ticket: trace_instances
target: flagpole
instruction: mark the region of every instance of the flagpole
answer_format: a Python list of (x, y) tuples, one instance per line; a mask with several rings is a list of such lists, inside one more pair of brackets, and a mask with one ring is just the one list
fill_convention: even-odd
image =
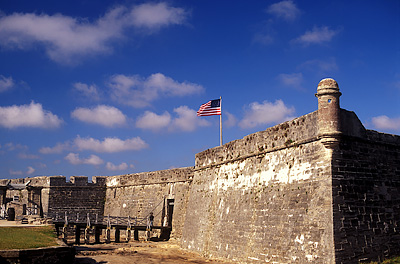
[(220, 105), (221, 109), (220, 122), (220, 145), (221, 147), (223, 143), (222, 136), (222, 98), (220, 95)]

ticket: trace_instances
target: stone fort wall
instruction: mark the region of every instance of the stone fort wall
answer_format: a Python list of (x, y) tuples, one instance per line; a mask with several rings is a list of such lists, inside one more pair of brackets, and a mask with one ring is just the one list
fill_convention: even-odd
[(226, 144), (221, 147), (210, 149), (196, 155), (196, 166), (191, 190), (182, 242), (183, 247), (201, 252), (207, 256), (222, 257), (244, 262), (307, 263), (307, 262), (334, 263), (333, 216), (331, 203), (332, 199), (331, 160), (332, 151), (325, 148), (318, 138), (317, 111), (307, 115)]
[[(193, 176), (193, 167), (175, 169), (105, 177), (106, 176), (94, 176), (91, 183), (86, 176), (71, 176), (68, 182), (65, 176), (34, 177), (8, 180), (0, 180), (0, 186), (5, 186), (9, 183), (15, 185), (23, 185), (27, 184), (28, 188), (17, 190), (7, 189), (5, 198), (8, 202), (8, 207), (14, 207), (17, 216), (28, 214), (24, 208), (32, 208), (36, 205), (38, 209), (35, 213), (53, 217), (56, 213), (60, 218), (66, 213), (73, 216), (77, 214), (84, 217), (88, 213), (92, 215), (107, 216), (129, 216), (133, 219), (136, 217), (140, 219), (148, 217), (151, 211), (155, 215), (154, 224), (159, 226), (164, 225), (172, 226), (171, 236), (178, 239), (181, 237), (186, 211), (189, 191)], [(15, 196), (19, 196), (18, 201), (12, 201)]]
[(366, 130), (354, 113), (340, 108), (339, 103), (340, 93), (336, 82), (330, 78), (320, 82), (316, 95), (318, 99), (318, 111), (218, 147), (197, 154), (194, 175), (181, 245), (209, 256), (224, 257), (247, 263), (358, 263), (362, 261), (381, 260), (388, 256), (400, 255), (400, 236), (398, 228), (400, 220), (400, 137)]
[(362, 137), (348, 136), (342, 136), (339, 147), (333, 152), (332, 165), (332, 181), (334, 237), (337, 263), (356, 263), (360, 260), (383, 259), (388, 256), (400, 256), (400, 235), (399, 231), (400, 219), (400, 137), (376, 132), (374, 131), (364, 130)]
[[(71, 176), (68, 183), (65, 176), (42, 176), (38, 177), (5, 180), (0, 180), (0, 185), (5, 186), (7, 183), (19, 185), (25, 185), (26, 183), (27, 188), (16, 190), (10, 189), (6, 191), (6, 198), (10, 201), (8, 206), (15, 208), (16, 215), (29, 214), (23, 210), (26, 208), (30, 210), (37, 208), (39, 209), (35, 213), (53, 216), (56, 214), (62, 216), (66, 211), (69, 215), (78, 213), (82, 215), (88, 213), (102, 215), (104, 214), (105, 194), (105, 177), (93, 177), (92, 182), (88, 182), (88, 177), (84, 176)], [(19, 196), (18, 201), (12, 201), (15, 196)]]
[[(78, 213), (81, 215), (85, 215), (88, 213), (102, 215), (104, 214), (105, 194), (105, 177), (92, 177), (92, 183), (88, 182), (88, 177), (84, 176), (71, 176), (70, 181), (66, 182), (65, 176), (53, 176), (48, 178), (48, 185), (43, 188), (42, 192), (44, 204), (43, 209), (46, 212), (50, 215), (57, 213), (62, 216), (66, 212), (70, 214), (74, 214)], [(46, 205), (46, 201), (48, 201), (47, 207)]]
[[(193, 176), (193, 167), (183, 168), (123, 175), (107, 177), (106, 186), (107, 186), (104, 211), (105, 215), (124, 216), (143, 218), (148, 217), (151, 211), (154, 216), (154, 225), (160, 226), (165, 225), (172, 226), (172, 237), (180, 239), (185, 217), (189, 192)], [(167, 218), (169, 214), (172, 218)]]

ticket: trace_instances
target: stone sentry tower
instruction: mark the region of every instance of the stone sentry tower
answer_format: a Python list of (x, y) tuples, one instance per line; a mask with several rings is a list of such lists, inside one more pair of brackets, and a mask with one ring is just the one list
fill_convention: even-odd
[(333, 147), (337, 145), (341, 132), (340, 109), (339, 97), (341, 96), (341, 92), (339, 91), (339, 87), (335, 79), (327, 78), (320, 81), (317, 88), (317, 92), (315, 95), (318, 99), (318, 124), (319, 128), (318, 135), (322, 140), (322, 143), (327, 147)]

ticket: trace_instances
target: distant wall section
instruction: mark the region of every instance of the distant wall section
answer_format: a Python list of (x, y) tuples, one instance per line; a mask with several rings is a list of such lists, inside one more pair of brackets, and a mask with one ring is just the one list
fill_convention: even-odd
[(47, 211), (49, 215), (54, 215), (55, 213), (62, 214), (65, 212), (74, 214), (79, 213), (82, 215), (87, 213), (94, 214), (103, 215), (104, 211), (105, 197), (106, 190), (105, 183), (105, 177), (96, 176), (92, 178), (92, 183), (88, 182), (88, 177), (84, 176), (71, 176), (70, 181), (66, 182), (65, 176), (53, 176), (48, 177), (47, 184), (42, 190), (43, 200), (48, 202), (48, 204), (44, 204), (44, 211)]
[[(17, 216), (22, 215), (33, 214), (53, 216), (56, 214), (63, 215), (66, 211), (69, 215), (79, 213), (82, 215), (87, 213), (94, 214), (103, 215), (104, 211), (105, 195), (106, 191), (105, 182), (105, 177), (93, 177), (92, 182), (88, 182), (88, 177), (84, 176), (71, 176), (70, 180), (68, 183), (65, 176), (44, 176), (40, 177), (25, 178), (8, 180), (1, 180), (0, 185), (5, 186), (12, 186), (4, 188), (7, 202), (7, 207), (13, 207)], [(12, 189), (13, 184), (20, 189)]]
[(155, 217), (154, 222), (154, 226), (167, 225), (172, 226), (172, 236), (175, 238), (180, 238), (187, 208), (188, 195), (193, 177), (193, 167), (182, 168), (123, 175), (108, 177), (106, 183), (107, 189), (106, 194), (104, 215), (128, 216), (142, 218), (147, 217), (152, 211)]

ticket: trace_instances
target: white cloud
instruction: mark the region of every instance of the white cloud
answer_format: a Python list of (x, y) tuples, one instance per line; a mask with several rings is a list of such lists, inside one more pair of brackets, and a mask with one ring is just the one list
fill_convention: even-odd
[(23, 152), (21, 153), (19, 153), (18, 156), (20, 159), (38, 159), (41, 158), (37, 155), (29, 154), (27, 154)]
[(278, 77), (279, 80), (286, 86), (288, 86), (292, 88), (301, 89), (302, 84), (303, 80), (303, 76), (302, 73), (295, 73), (291, 74), (280, 74)]
[(258, 33), (254, 36), (253, 41), (253, 42), (258, 43), (265, 45), (268, 45), (273, 43), (274, 41), (274, 39), (271, 34), (265, 33)]
[(181, 8), (177, 8), (169, 6), (165, 3), (147, 3), (136, 6), (132, 9), (131, 13), (131, 17), (133, 25), (137, 27), (142, 27), (148, 29), (154, 30), (167, 25), (172, 25), (176, 24), (178, 25), (184, 23), (188, 15), (188, 12)]
[(282, 18), (289, 21), (296, 19), (300, 14), (300, 11), (296, 6), (291, 0), (286, 0), (288, 1), (283, 1), (270, 5), (268, 9), (267, 8), (267, 13), (271, 14), (277, 17)]
[(389, 130), (400, 131), (400, 118), (389, 118), (388, 116), (384, 115), (380, 116), (374, 117), (372, 119), (372, 123), (375, 128), (382, 130)]
[(236, 125), (237, 123), (237, 118), (232, 114), (226, 111), (225, 110), (224, 114), (227, 118), (224, 122), (224, 126), (227, 127), (232, 127)]
[(257, 102), (251, 103), (246, 110), (244, 118), (240, 121), (239, 126), (242, 128), (252, 128), (260, 125), (264, 125), (283, 122), (292, 119), (295, 111), (294, 107), (288, 107), (284, 104), (282, 100), (276, 100), (275, 103), (270, 103), (272, 102), (265, 101), (261, 104)]
[(29, 166), (28, 165), (28, 169), (27, 174), (30, 175), (34, 173), (35, 171), (35, 169), (33, 167)]
[(48, 111), (44, 110), (41, 104), (32, 102), (28, 105), (24, 105), (18, 106), (15, 105), (7, 107), (0, 107), (0, 126), (8, 128), (26, 127), (47, 128), (57, 128), (61, 125), (63, 121), (55, 115)]
[(106, 167), (108, 170), (113, 171), (126, 170), (128, 167), (127, 163), (122, 163), (119, 165), (114, 165), (113, 163), (109, 162), (107, 162)]
[(95, 155), (90, 155), (89, 158), (83, 159), (81, 159), (77, 153), (69, 153), (64, 159), (68, 161), (70, 163), (74, 165), (83, 164), (96, 165), (100, 165), (104, 163), (104, 162), (102, 159)]
[(144, 129), (157, 130), (161, 130), (159, 129), (165, 128), (170, 125), (171, 119), (171, 115), (167, 112), (165, 112), (161, 115), (157, 115), (157, 114), (150, 111), (146, 111), (143, 115), (138, 118), (136, 122), (136, 127)]
[(106, 138), (102, 141), (92, 138), (82, 138), (79, 136), (74, 140), (74, 144), (78, 150), (82, 151), (83, 150), (91, 150), (100, 153), (106, 152), (109, 153), (134, 150), (140, 150), (146, 148), (148, 145), (139, 137), (135, 137), (130, 139), (124, 140), (115, 137), (113, 138)]
[(181, 106), (179, 107), (174, 109), (174, 112), (179, 116), (173, 119), (172, 121), (171, 128), (171, 130), (188, 131), (194, 131), (197, 127), (210, 125), (211, 124), (207, 121), (203, 119), (197, 117), (197, 112), (194, 110), (186, 106)]
[(44, 169), (42, 168), (47, 168), (47, 165), (43, 163), (39, 163), (38, 162), (37, 167)]
[(26, 173), (22, 172), (24, 171), (18, 170), (16, 171), (11, 169), (9, 170), (9, 174), (11, 175), (20, 176), (25, 175), (23, 174), (29, 175), (33, 174), (36, 170), (33, 167), (29, 166), (28, 165)]
[(110, 10), (103, 16), (94, 21), (83, 18), (75, 18), (59, 14), (52, 15), (28, 13), (16, 13), (0, 17), (0, 45), (7, 47), (21, 49), (26, 49), (30, 48), (35, 44), (39, 44), (43, 46), (48, 56), (53, 60), (60, 63), (71, 63), (85, 55), (90, 55), (102, 53), (108, 53), (112, 51), (111, 43), (124, 37), (126, 29), (131, 28), (137, 28), (141, 29), (145, 28), (147, 33), (151, 33), (165, 26), (183, 24), (188, 16), (188, 12), (181, 8), (174, 8), (165, 3), (147, 3), (128, 8), (121, 5)]
[(175, 116), (173, 118), (170, 113), (166, 112), (165, 111), (162, 115), (158, 115), (150, 111), (146, 111), (142, 116), (137, 119), (136, 125), (138, 128), (147, 129), (155, 131), (163, 129), (170, 131), (183, 131), (188, 132), (193, 131), (197, 128), (203, 126), (207, 126), (211, 124), (204, 119), (197, 117), (196, 111), (186, 106), (181, 106), (174, 109)]
[(0, 75), (0, 93), (5, 91), (10, 90), (15, 86), (15, 83), (12, 77), (9, 77), (7, 78), (2, 75)]
[(334, 57), (332, 57), (325, 60), (310, 60), (305, 62), (301, 64), (298, 68), (316, 72), (320, 75), (328, 74), (333, 72), (334, 71), (338, 70), (338, 66)]
[(28, 150), (28, 146), (26, 145), (19, 144), (15, 144), (11, 142), (7, 143), (3, 146), (3, 147), (7, 149), (7, 151), (22, 150), (26, 151)]
[(15, 171), (11, 169), (9, 171), (10, 176), (11, 175), (23, 175), (23, 172), (21, 171)]
[(294, 42), (297, 42), (305, 45), (314, 44), (320, 44), (328, 42), (330, 42), (334, 36), (338, 34), (340, 32), (337, 30), (332, 30), (327, 27), (328, 26), (325, 26), (321, 27), (314, 27), (311, 31), (307, 31), (306, 33), (294, 40)]
[(74, 83), (73, 86), (76, 91), (80, 93), (85, 97), (93, 101), (99, 101), (100, 99), (100, 93), (96, 85), (88, 85), (83, 83), (77, 82), (78, 83)]
[(39, 152), (43, 154), (49, 154), (62, 153), (62, 152), (71, 148), (71, 144), (68, 142), (64, 142), (66, 143), (58, 143), (53, 147), (43, 147), (39, 149)]
[(162, 96), (166, 97), (171, 96), (183, 96), (200, 93), (205, 89), (202, 86), (197, 84), (186, 82), (178, 82), (160, 73), (156, 73), (147, 78), (143, 78), (137, 75), (131, 76), (121, 75), (115, 75), (111, 77), (108, 83), (112, 99), (123, 104), (139, 108), (149, 106), (151, 102)]
[(101, 125), (107, 127), (111, 127), (125, 124), (127, 119), (125, 115), (118, 109), (114, 107), (104, 105), (100, 105), (92, 109), (86, 108), (77, 108), (71, 113), (71, 117), (79, 120), (83, 122)]
[(106, 152), (110, 153), (117, 152), (135, 150), (140, 150), (148, 147), (148, 144), (139, 137), (134, 137), (130, 139), (124, 140), (115, 137), (113, 138), (106, 138), (102, 141), (90, 137), (86, 138), (82, 138), (78, 136), (72, 141), (74, 142), (67, 141), (63, 143), (58, 143), (53, 147), (43, 147), (38, 151), (43, 154), (57, 154), (67, 150), (78, 151), (90, 150), (101, 153)]

